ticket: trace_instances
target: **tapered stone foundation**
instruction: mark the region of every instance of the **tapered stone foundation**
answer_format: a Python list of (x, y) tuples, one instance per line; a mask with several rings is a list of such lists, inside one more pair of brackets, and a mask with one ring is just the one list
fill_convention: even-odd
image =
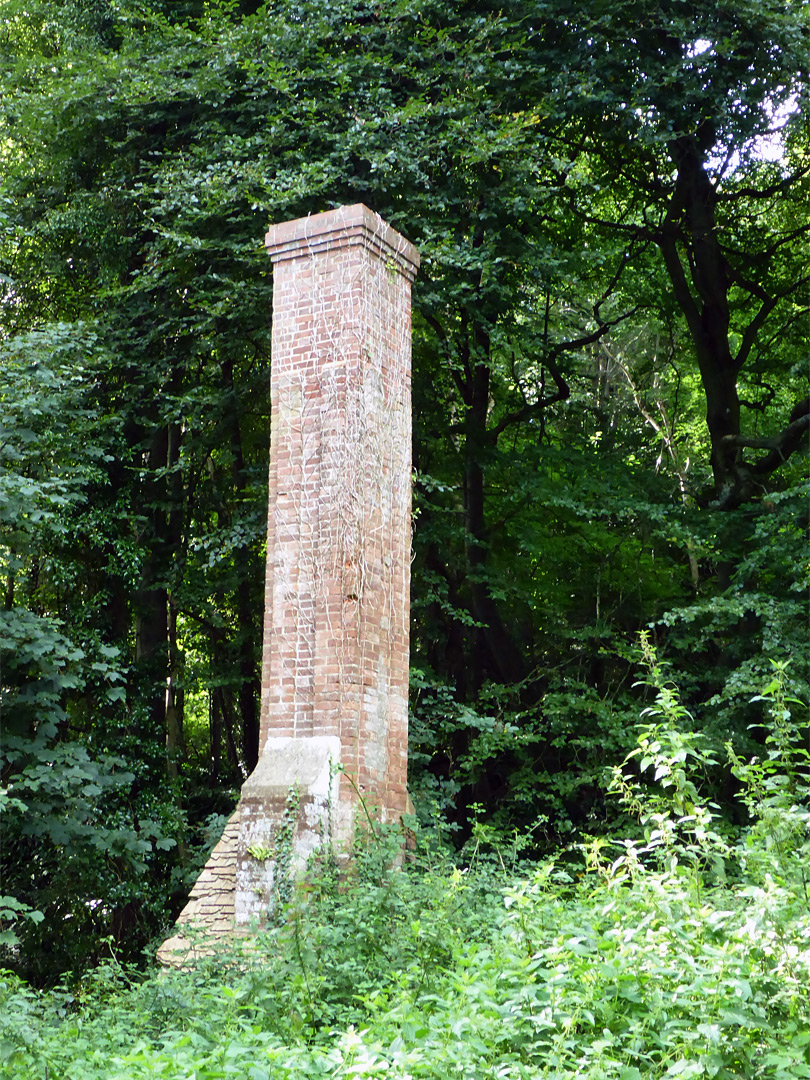
[(381, 821), (397, 821), (407, 809), (407, 724), (411, 501), (411, 286), (420, 258), (411, 244), (362, 204), (274, 226), (267, 235), (267, 247), (274, 264), (271, 450), (259, 764), (244, 786), (238, 809), (179, 919), (180, 936), (166, 941), (159, 955), (169, 963), (182, 946), (182, 925), (194, 920), (214, 933), (264, 917), (277, 900), (279, 873), (300, 870), (314, 851), (328, 843), (339, 856), (350, 845), (362, 800)]

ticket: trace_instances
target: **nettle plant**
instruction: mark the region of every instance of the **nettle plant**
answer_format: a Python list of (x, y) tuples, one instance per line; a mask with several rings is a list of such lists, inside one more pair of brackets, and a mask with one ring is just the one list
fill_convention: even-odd
[(744, 761), (736, 754), (732, 745), (726, 744), (733, 774), (743, 784), (742, 797), (752, 822), (740, 854), (745, 868), (755, 877), (776, 879), (779, 883), (798, 882), (806, 900), (810, 899), (808, 892), (807, 856), (810, 852), (810, 729), (807, 704), (789, 694), (789, 661), (771, 661), (774, 677), (752, 701), (765, 704), (768, 722), (764, 726), (766, 731), (763, 756)]
[[(716, 807), (702, 798), (700, 788), (708, 770), (718, 764), (711, 751), (703, 746), (704, 737), (694, 729), (693, 715), (682, 705), (677, 687), (669, 680), (646, 631), (640, 636), (642, 655), (648, 675), (636, 685), (648, 685), (656, 691), (655, 702), (641, 713), (650, 720), (640, 727), (636, 746), (619, 765), (612, 767), (609, 790), (619, 796), (627, 811), (638, 820), (643, 830), (643, 844), (631, 838), (622, 841), (623, 853), (610, 866), (610, 874), (630, 874), (643, 857), (655, 855), (656, 864), (663, 864), (673, 871), (685, 862), (702, 871), (712, 868), (722, 881), (729, 845), (715, 813)], [(586, 853), (591, 863), (608, 841), (586, 847)]]
[(644, 840), (624, 839), (622, 855), (608, 866), (602, 854), (611, 842), (600, 838), (584, 846), (589, 865), (614, 875), (628, 874), (644, 860), (672, 869), (688, 863), (703, 873), (709, 870), (722, 882), (730, 860), (740, 869), (778, 876), (782, 882), (799, 874), (805, 894), (807, 890), (803, 856), (810, 848), (810, 758), (806, 704), (789, 694), (789, 661), (770, 661), (774, 677), (751, 702), (766, 705), (766, 719), (752, 727), (765, 729), (763, 756), (743, 760), (729, 740), (725, 745), (732, 774), (742, 784), (739, 797), (749, 822), (736, 843), (733, 830), (719, 814), (717, 805), (702, 798), (701, 787), (710, 785), (709, 771), (717, 768), (718, 760), (695, 725), (695, 718), (681, 703), (677, 687), (668, 677), (646, 633), (641, 635), (641, 650), (647, 673), (642, 683), (656, 690), (655, 702), (641, 713), (650, 721), (640, 726), (636, 746), (612, 772), (610, 789), (642, 827)]

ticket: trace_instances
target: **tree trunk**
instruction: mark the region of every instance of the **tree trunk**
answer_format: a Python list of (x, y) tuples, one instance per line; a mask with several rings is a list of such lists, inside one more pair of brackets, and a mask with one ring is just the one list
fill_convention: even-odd
[[(521, 683), (527, 674), (520, 651), (504, 623), (485, 578), (489, 552), (485, 516), (484, 474), (480, 458), (490, 442), (487, 431), (487, 416), (489, 407), (490, 373), (486, 363), (480, 362), (475, 365), (470, 383), (465, 424), (465, 509), (466, 553), (469, 572), (469, 585), (474, 618), (483, 625), (481, 632), (499, 678), (506, 683)], [(488, 349), (488, 342), (480, 331), (479, 349)]]
[(162, 578), (164, 555), (162, 538), (160, 495), (161, 482), (155, 479), (158, 470), (165, 468), (168, 454), (168, 427), (162, 426), (154, 432), (150, 441), (146, 462), (147, 476), (141, 493), (145, 503), (148, 523), (146, 534), (147, 552), (142, 571), (140, 584), (135, 597), (135, 657), (139, 685), (144, 685), (151, 733), (155, 735), (165, 729), (165, 695), (168, 655), (168, 593)]
[(169, 620), (169, 583), (172, 565), (180, 543), (182, 482), (178, 467), (180, 440), (179, 425), (163, 425), (154, 431), (149, 444), (146, 466), (147, 475), (142, 491), (148, 525), (144, 538), (147, 549), (139, 587), (135, 597), (136, 663), (139, 684), (142, 688), (142, 700), (146, 700), (151, 734), (157, 738), (166, 738), (170, 651)]
[[(238, 667), (240, 678), (237, 696), (241, 723), (241, 742), (245, 770), (249, 776), (257, 764), (259, 755), (259, 703), (261, 687), (256, 642), (261, 640), (262, 623), (254, 589), (254, 580), (260, 588), (261, 571), (250, 548), (243, 546), (235, 549), (234, 560), (238, 584), (236, 599)], [(248, 475), (244, 460), (242, 434), (237, 411), (233, 408), (229, 413), (232, 460), (232, 476), (237, 506), (245, 501)], [(224, 359), (222, 367), (226, 385), (233, 391), (234, 387), (233, 365), (231, 359)]]
[[(740, 435), (740, 405), (737, 387), (739, 366), (732, 354), (729, 336), (730, 316), (728, 295), (730, 286), (729, 268), (720, 246), (716, 216), (717, 196), (703, 162), (706, 146), (713, 141), (713, 129), (709, 125), (704, 133), (674, 140), (670, 150), (677, 169), (675, 189), (659, 243), (678, 304), (686, 318), (693, 344), (706, 400), (706, 419), (711, 441), (711, 462), (716, 500), (722, 505), (734, 505), (746, 496), (739, 488), (740, 449), (728, 437)], [(689, 254), (689, 278), (684, 268), (678, 248), (679, 243), (685, 244)]]
[(184, 727), (184, 689), (182, 683), (182, 657), (178, 646), (177, 633), (177, 607), (170, 599), (169, 606), (169, 659), (166, 701), (166, 734), (167, 768), (169, 776), (176, 777), (179, 773), (185, 754)]

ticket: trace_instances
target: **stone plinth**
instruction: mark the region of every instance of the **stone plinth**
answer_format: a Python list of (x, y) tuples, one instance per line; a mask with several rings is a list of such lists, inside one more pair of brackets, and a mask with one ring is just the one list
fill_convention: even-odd
[(300, 866), (325, 839), (344, 850), (351, 839), (361, 796), (382, 820), (397, 820), (407, 809), (407, 726), (411, 504), (411, 284), (420, 263), (415, 248), (367, 207), (357, 205), (276, 225), (265, 238), (274, 266), (269, 503), (259, 765), (244, 786), (239, 807), (233, 912), (239, 925), (268, 910), (277, 891), (277, 844), (292, 800), (297, 807), (291, 864)]

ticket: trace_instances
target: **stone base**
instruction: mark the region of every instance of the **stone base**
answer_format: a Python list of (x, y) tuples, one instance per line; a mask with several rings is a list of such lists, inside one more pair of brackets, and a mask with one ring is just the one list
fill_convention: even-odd
[(169, 966), (186, 966), (214, 951), (216, 944), (267, 920), (294, 879), (302, 876), (312, 855), (325, 846), (335, 855), (346, 851), (352, 842), (355, 806), (349, 786), (339, 771), (340, 741), (337, 736), (315, 736), (306, 738), (276, 737), (268, 740), (258, 765), (242, 788), (240, 801), (190, 894), (188, 903), (177, 920), (176, 931), (158, 950), (158, 961)]
[(278, 737), (268, 739), (257, 767), (243, 787), (239, 806), (240, 820), (236, 849), (235, 900), (234, 912), (236, 925), (244, 926), (254, 920), (263, 921), (284, 897), (286, 883), (302, 875), (311, 856), (325, 845), (335, 851), (350, 842), (352, 806), (341, 803), (340, 740), (335, 736), (312, 736), (306, 738)]

